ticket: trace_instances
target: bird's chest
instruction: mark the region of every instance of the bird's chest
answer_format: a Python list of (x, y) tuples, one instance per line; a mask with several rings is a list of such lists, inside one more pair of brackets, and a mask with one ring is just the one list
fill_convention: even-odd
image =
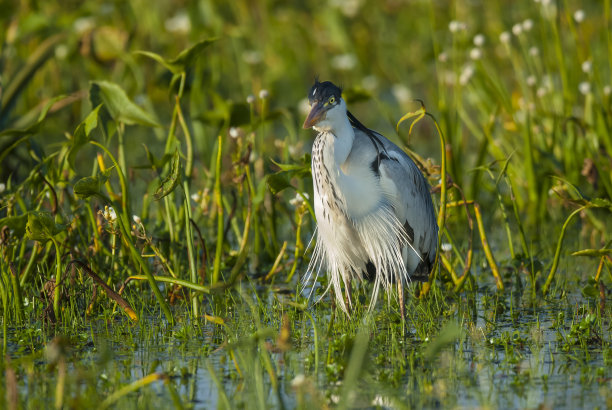
[(345, 218), (346, 200), (338, 182), (339, 172), (333, 160), (334, 156), (332, 141), (329, 141), (329, 135), (321, 134), (315, 141), (312, 152), (312, 171), (315, 208), (318, 221), (330, 223), (340, 218)]

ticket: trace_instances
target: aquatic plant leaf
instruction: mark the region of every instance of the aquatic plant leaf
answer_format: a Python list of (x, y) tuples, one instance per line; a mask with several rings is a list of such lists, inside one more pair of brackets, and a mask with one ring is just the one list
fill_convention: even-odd
[(305, 154), (301, 160), (301, 164), (284, 164), (278, 163), (273, 160), (270, 160), (282, 170), (267, 177), (266, 182), (270, 190), (274, 194), (276, 194), (287, 188), (291, 187), (290, 180), (292, 178), (308, 178), (311, 174), (311, 160), (310, 154)]
[(73, 189), (74, 189), (74, 194), (83, 199), (89, 198), (90, 196), (101, 195), (101, 190), (103, 185), (107, 182), (110, 177), (112, 167), (108, 169), (95, 176), (85, 177), (76, 182)]
[(196, 62), (200, 56), (202, 51), (217, 40), (216, 38), (203, 40), (184, 50), (176, 57), (173, 59), (166, 59), (158, 54), (148, 51), (137, 51), (134, 53), (151, 58), (161, 64), (175, 75), (183, 73)]
[(27, 222), (28, 216), (27, 214), (21, 214), (23, 215), (6, 217), (0, 219), (0, 228), (4, 228), (5, 226), (9, 229), (13, 231), (14, 236), (21, 237), (25, 234), (25, 230)]
[(169, 61), (170, 64), (180, 66), (182, 67), (184, 71), (195, 63), (200, 56), (202, 51), (206, 48), (213, 43), (217, 41), (217, 37), (203, 40), (184, 50), (175, 58)]
[(130, 100), (124, 90), (117, 84), (105, 81), (92, 81), (90, 84), (90, 100), (93, 106), (104, 104), (110, 115), (115, 121), (130, 125), (137, 124), (154, 127), (159, 127), (159, 124), (150, 114)]
[(154, 195), (155, 200), (159, 200), (171, 193), (176, 187), (179, 183), (181, 179), (180, 176), (180, 158), (179, 154), (178, 149), (176, 149), (172, 159), (172, 164), (170, 172), (168, 175), (161, 183)]
[(51, 213), (43, 211), (32, 211), (28, 213), (28, 221), (26, 227), (26, 233), (29, 239), (35, 240), (41, 242), (45, 242), (63, 230), (64, 226), (55, 223), (53, 215)]
[(282, 172), (270, 175), (269, 175), (266, 180), (268, 186), (271, 192), (275, 195), (279, 193), (285, 189), (291, 187), (289, 180), (286, 174)]
[(598, 284), (592, 284), (590, 283), (583, 287), (581, 291), (582, 295), (588, 298), (597, 298), (599, 295), (599, 289)]

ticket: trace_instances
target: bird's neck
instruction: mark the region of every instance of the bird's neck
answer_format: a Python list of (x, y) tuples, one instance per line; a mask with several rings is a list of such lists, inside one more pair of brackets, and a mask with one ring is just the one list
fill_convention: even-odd
[(326, 163), (333, 162), (337, 167), (341, 167), (345, 162), (351, 151), (355, 137), (354, 130), (349, 121), (347, 116), (336, 122), (330, 127), (320, 128), (316, 129), (321, 132), (319, 138), (324, 138), (325, 145), (323, 154), (324, 158), (322, 158)]

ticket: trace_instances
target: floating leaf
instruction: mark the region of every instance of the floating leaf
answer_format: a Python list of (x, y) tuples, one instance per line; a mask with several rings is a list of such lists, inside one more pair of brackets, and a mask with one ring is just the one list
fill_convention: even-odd
[(75, 183), (74, 188), (74, 194), (83, 199), (89, 198), (91, 196), (101, 195), (101, 191), (102, 187), (109, 179), (112, 167), (95, 176), (84, 177)]
[(179, 154), (178, 149), (176, 149), (172, 159), (172, 164), (171, 169), (169, 174), (161, 183), (154, 195), (155, 200), (159, 200), (171, 193), (176, 187), (180, 181), (180, 158)]
[(119, 85), (105, 81), (94, 81), (90, 83), (90, 100), (93, 106), (97, 106), (103, 104), (108, 111), (110, 115), (115, 121), (124, 123), (129, 125), (136, 124), (155, 127), (160, 126), (152, 116), (139, 106), (130, 100), (126, 93)]
[(64, 227), (55, 223), (53, 215), (51, 213), (43, 211), (32, 211), (28, 213), (26, 231), (28, 238), (34, 240), (41, 242), (45, 242), (50, 239), (58, 233), (62, 231)]

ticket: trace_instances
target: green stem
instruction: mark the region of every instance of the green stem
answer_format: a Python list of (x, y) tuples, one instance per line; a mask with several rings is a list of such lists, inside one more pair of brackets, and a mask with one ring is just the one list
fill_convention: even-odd
[(54, 294), (53, 307), (56, 320), (60, 320), (60, 312), (61, 278), (62, 273), (61, 264), (61, 256), (59, 244), (57, 242), (54, 238), (51, 238), (56, 252), (56, 277), (55, 281)]
[[(190, 278), (193, 283), (197, 283), (198, 279), (195, 258), (193, 240), (193, 236), (191, 224), (192, 214), (190, 204), (189, 188), (187, 180), (183, 181), (184, 199), (186, 216), (185, 219), (185, 228), (187, 239), (190, 274)], [(191, 297), (193, 312), (193, 317), (196, 318), (199, 316), (199, 301), (196, 293), (192, 291)]]
[(546, 295), (549, 289), (551, 283), (555, 275), (559, 262), (562, 246), (566, 230), (569, 224), (573, 217), (581, 212), (581, 211), (590, 207), (590, 205), (585, 205), (572, 212), (568, 217), (563, 225), (558, 241), (554, 257), (552, 266), (546, 281), (542, 288), (543, 295)]
[(214, 195), (218, 213), (217, 234), (217, 239), (215, 257), (212, 281), (212, 285), (216, 284), (219, 278), (222, 254), (224, 225), (224, 215), (223, 204), (221, 194), (221, 166), (223, 137), (219, 134), (218, 139), (218, 150), (215, 171), (215, 178)]
[(165, 316), (169, 323), (173, 324), (173, 318), (169, 308), (164, 298), (159, 289), (147, 263), (142, 258), (140, 254), (133, 244), (130, 229), (129, 219), (127, 216), (128, 209), (127, 198), (127, 189), (125, 179), (123, 174), (115, 159), (107, 148), (95, 141), (90, 141), (90, 143), (102, 149), (109, 157), (116, 167), (122, 191), (122, 204), (121, 211), (118, 215), (117, 221), (121, 231), (123, 239), (129, 250), (136, 265), (142, 269), (146, 276), (157, 300)]

